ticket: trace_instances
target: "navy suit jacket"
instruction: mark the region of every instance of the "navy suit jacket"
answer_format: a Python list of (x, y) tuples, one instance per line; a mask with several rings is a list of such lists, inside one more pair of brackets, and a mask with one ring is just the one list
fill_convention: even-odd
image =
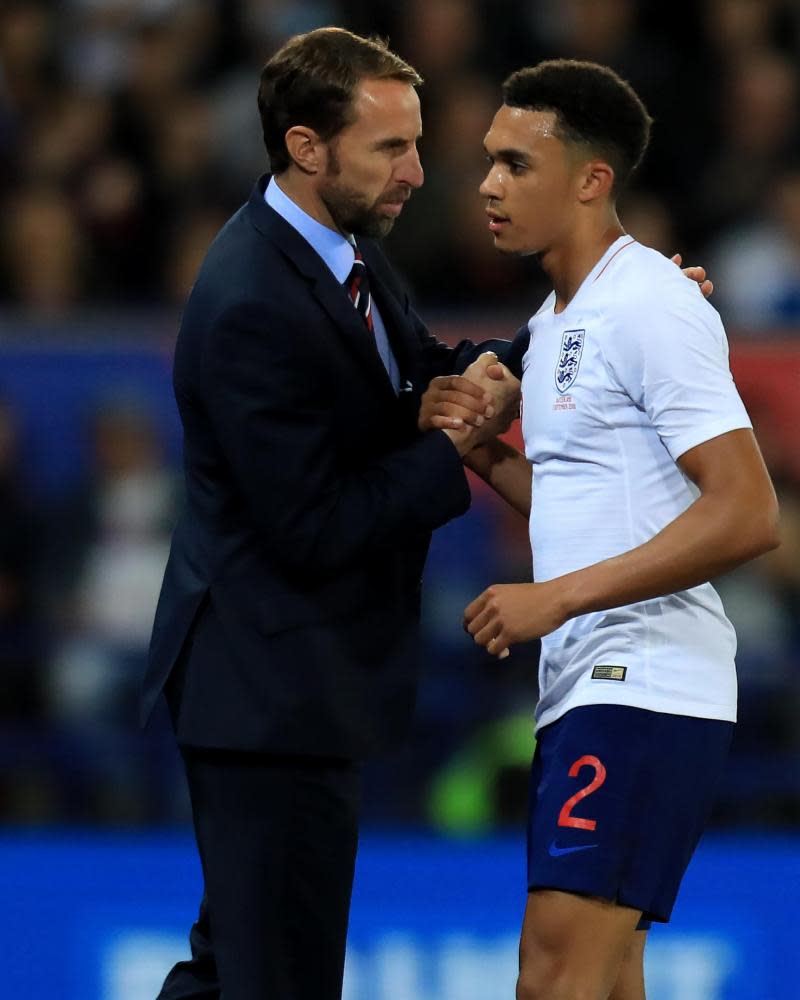
[(470, 495), (459, 455), (443, 432), (417, 432), (418, 401), (432, 377), (462, 369), (487, 346), (505, 355), (508, 343), (442, 345), (427, 333), (375, 243), (359, 241), (405, 388), (396, 396), (372, 338), (348, 297), (316, 252), (262, 197), (267, 178), (262, 178), (249, 200), (226, 224), (209, 250), (187, 304), (175, 348), (174, 388), (183, 426), (187, 507), (176, 528), (155, 619), (143, 700), (143, 717), (148, 718), (177, 661), (181, 681), (168, 687), (178, 740), (189, 745), (360, 758), (393, 745), (407, 727), (415, 698), (417, 625), (422, 571), (432, 530), (468, 510)]

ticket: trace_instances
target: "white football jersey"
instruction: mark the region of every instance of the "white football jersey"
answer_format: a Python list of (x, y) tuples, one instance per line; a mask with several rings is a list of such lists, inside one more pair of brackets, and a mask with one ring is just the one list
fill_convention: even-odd
[[(675, 463), (684, 452), (718, 435), (751, 425), (729, 370), (727, 340), (718, 313), (671, 261), (625, 235), (609, 247), (566, 308), (556, 315), (554, 293), (529, 323), (531, 341), (523, 362), (523, 431), (526, 454), (533, 467), (533, 493), (530, 526), (535, 581), (545, 581), (629, 551), (653, 537), (692, 503), (699, 493)], [(622, 704), (661, 712), (732, 721), (736, 718), (735, 633), (711, 584), (706, 584), (671, 595), (574, 618), (542, 640), (537, 723), (545, 726), (575, 706), (603, 703)]]

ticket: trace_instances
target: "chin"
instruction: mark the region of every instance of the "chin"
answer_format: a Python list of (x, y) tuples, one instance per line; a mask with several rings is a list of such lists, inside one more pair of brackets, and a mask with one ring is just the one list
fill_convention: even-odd
[(497, 237), (495, 237), (495, 248), (502, 254), (506, 256), (522, 256), (534, 252), (517, 246), (510, 242), (505, 242), (499, 241)]
[(366, 219), (362, 218), (356, 221), (349, 230), (357, 237), (359, 236), (377, 240), (384, 238), (393, 229), (396, 219), (386, 216), (372, 217)]

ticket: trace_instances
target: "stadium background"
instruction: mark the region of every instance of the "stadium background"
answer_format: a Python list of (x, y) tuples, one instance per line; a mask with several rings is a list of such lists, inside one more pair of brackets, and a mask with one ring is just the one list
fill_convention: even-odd
[[(156, 982), (183, 945), (199, 890), (183, 779), (163, 716), (146, 735), (136, 729), (136, 694), (155, 601), (179, 494), (179, 430), (170, 391), (170, 356), (180, 307), (209, 239), (265, 169), (254, 100), (264, 56), (294, 32), (332, 23), (383, 36), (422, 72), (424, 183), (386, 244), (432, 329), (442, 337), (511, 335), (539, 302), (543, 284), (531, 263), (502, 259), (492, 249), (476, 188), (484, 169), (481, 142), (507, 71), (554, 54), (610, 63), (633, 83), (657, 120), (647, 164), (622, 208), (623, 222), (643, 242), (708, 266), (731, 338), (733, 367), (782, 501), (782, 548), (718, 582), (738, 632), (741, 722), (710, 832), (692, 868), (672, 927), (653, 933), (648, 962), (652, 1000), (781, 1000), (798, 995), (790, 939), (800, 881), (800, 154), (798, 128), (800, 9), (790, 0), (705, 0), (673, 6), (653, 0), (372, 0), (63, 0), (59, 3), (4, 0), (0, 9), (0, 765), (0, 924), (9, 999), (136, 1000), (154, 995)], [(414, 733), (401, 754), (367, 768), (362, 849), (354, 902), (347, 1000), (492, 1000), (511, 997), (522, 892), (522, 840), (537, 649), (520, 649), (501, 666), (476, 653), (459, 629), (460, 611), (488, 582), (524, 579), (529, 572), (525, 526), (476, 485), (472, 512), (437, 534), (426, 577), (426, 666)]]

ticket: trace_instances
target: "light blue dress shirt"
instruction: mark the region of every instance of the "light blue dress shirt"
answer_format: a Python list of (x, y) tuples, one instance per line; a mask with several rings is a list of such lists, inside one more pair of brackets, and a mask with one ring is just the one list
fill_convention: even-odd
[[(354, 242), (322, 224), (309, 215), (284, 193), (272, 176), (267, 186), (264, 196), (265, 202), (287, 221), (311, 246), (322, 259), (340, 285), (344, 284), (351, 272), (355, 257)], [(396, 394), (400, 388), (399, 369), (390, 345), (385, 326), (373, 296), (372, 305), (372, 314), (374, 333), (377, 348)]]

